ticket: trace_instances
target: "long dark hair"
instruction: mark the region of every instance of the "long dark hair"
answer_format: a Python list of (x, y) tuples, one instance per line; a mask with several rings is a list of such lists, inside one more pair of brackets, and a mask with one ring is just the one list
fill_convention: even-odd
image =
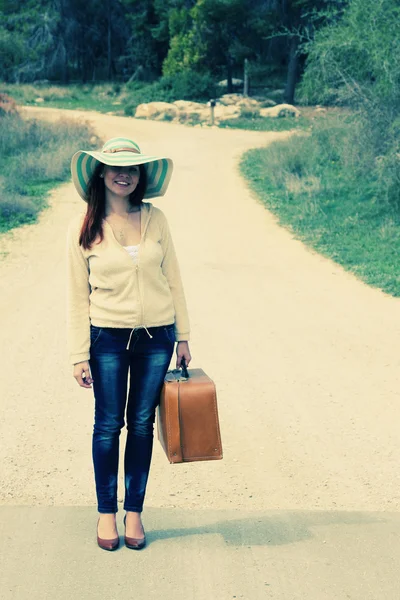
[[(99, 243), (103, 240), (104, 236), (102, 222), (105, 215), (105, 189), (104, 180), (101, 176), (104, 166), (101, 162), (96, 167), (88, 183), (86, 194), (87, 202), (87, 211), (81, 229), (79, 239), (79, 244), (85, 249), (90, 249), (95, 239), (99, 236)], [(138, 184), (129, 198), (130, 207), (141, 206), (143, 202), (143, 198), (147, 187), (147, 173), (144, 165), (139, 165), (140, 174)]]

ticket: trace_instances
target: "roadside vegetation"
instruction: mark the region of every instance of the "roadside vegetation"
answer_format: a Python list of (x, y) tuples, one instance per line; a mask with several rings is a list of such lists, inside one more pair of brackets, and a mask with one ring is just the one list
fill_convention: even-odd
[(228, 119), (219, 123), (219, 128), (228, 128), (248, 130), (259, 131), (275, 131), (304, 130), (308, 130), (314, 125), (310, 116), (303, 116), (296, 118), (291, 117), (279, 118), (266, 118), (248, 115), (250, 116), (244, 116), (234, 119)]
[(330, 115), (315, 122), (310, 136), (297, 136), (264, 149), (249, 151), (242, 160), (242, 169), (250, 184), (262, 200), (295, 235), (357, 275), (365, 281), (395, 296), (400, 296), (400, 42), (397, 31), (400, 18), (400, 9), (394, 0), (353, 0), (341, 20), (321, 29), (309, 49), (309, 56), (300, 90), (302, 101), (344, 107), (339, 117)]
[(64, 120), (52, 123), (35, 120), (23, 120), (16, 114), (4, 114), (0, 114), (0, 232), (4, 232), (20, 225), (35, 222), (40, 211), (48, 206), (47, 197), (50, 190), (60, 183), (70, 178), (70, 160), (73, 153), (81, 147), (92, 147), (94, 133), (87, 124)]
[(59, 85), (43, 84), (16, 84), (0, 82), (0, 93), (5, 93), (13, 98), (19, 105), (34, 106), (39, 106), (75, 110), (91, 110), (103, 113), (112, 112), (116, 114), (123, 114), (123, 104), (126, 100), (127, 95), (123, 87), (119, 84), (102, 84), (68, 85), (63, 86)]

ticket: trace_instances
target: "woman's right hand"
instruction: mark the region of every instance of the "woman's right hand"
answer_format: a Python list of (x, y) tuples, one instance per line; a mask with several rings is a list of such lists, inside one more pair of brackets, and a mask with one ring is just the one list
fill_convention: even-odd
[(89, 362), (87, 361), (83, 361), (74, 365), (73, 370), (73, 375), (77, 382), (81, 387), (88, 388), (92, 388), (91, 384), (93, 381), (90, 371)]

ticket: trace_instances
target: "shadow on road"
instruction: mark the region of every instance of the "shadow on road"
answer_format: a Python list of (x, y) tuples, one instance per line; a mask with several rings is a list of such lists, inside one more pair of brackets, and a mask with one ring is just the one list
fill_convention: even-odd
[[(149, 509), (148, 516), (150, 522), (150, 515), (156, 517), (153, 521), (158, 521), (160, 517), (169, 526), (159, 529), (153, 529), (148, 534), (149, 543), (156, 541), (187, 536), (196, 536), (217, 535), (221, 536), (226, 544), (236, 546), (276, 546), (303, 541), (314, 537), (316, 528), (335, 526), (366, 525), (379, 522), (384, 523), (393, 522), (393, 516), (388, 513), (374, 513), (343, 511), (269, 511), (265, 513), (254, 513), (250, 512), (245, 515), (236, 512), (236, 517), (232, 515), (233, 511), (229, 511), (227, 517), (211, 523), (206, 523), (218, 513), (223, 517), (224, 511), (189, 511), (174, 509)], [(400, 530), (400, 516), (396, 514), (395, 520)], [(171, 527), (171, 520), (178, 526)], [(185, 523), (184, 527), (179, 526), (180, 521)]]

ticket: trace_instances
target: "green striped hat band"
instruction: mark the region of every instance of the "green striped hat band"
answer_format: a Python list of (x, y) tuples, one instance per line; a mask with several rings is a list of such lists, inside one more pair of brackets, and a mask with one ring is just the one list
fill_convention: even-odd
[(98, 164), (101, 163), (110, 166), (130, 166), (142, 164), (145, 167), (147, 176), (147, 186), (144, 198), (151, 198), (164, 195), (167, 189), (172, 174), (173, 166), (172, 160), (168, 158), (146, 155), (142, 154), (138, 145), (130, 139), (119, 137), (108, 140), (104, 145), (101, 151), (86, 151), (80, 150), (73, 155), (71, 162), (71, 172), (73, 181), (76, 188), (81, 197), (86, 201), (86, 192), (88, 183)]

